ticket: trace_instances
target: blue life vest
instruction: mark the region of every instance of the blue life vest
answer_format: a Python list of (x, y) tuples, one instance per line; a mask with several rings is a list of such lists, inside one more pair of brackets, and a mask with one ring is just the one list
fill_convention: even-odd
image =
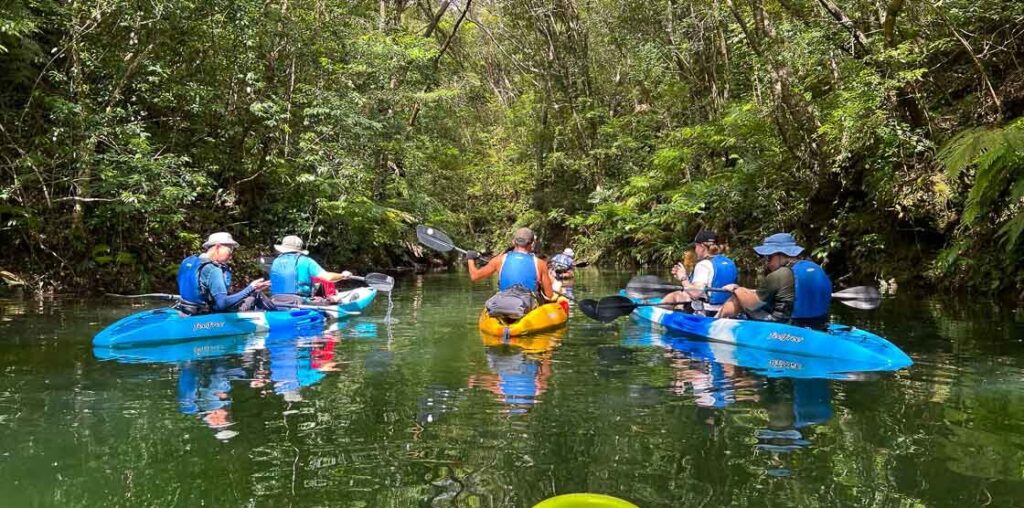
[(792, 265), (795, 284), (795, 299), (791, 317), (797, 319), (808, 319), (821, 318), (827, 316), (830, 306), (832, 291), (832, 284), (828, 276), (818, 264), (807, 260), (801, 260)]
[(212, 305), (212, 298), (207, 289), (205, 291), (200, 281), (201, 273), (204, 267), (211, 264), (216, 265), (221, 271), (227, 289), (231, 288), (231, 272), (226, 266), (220, 265), (210, 260), (202, 260), (197, 254), (186, 258), (180, 265), (177, 279), (180, 297), (185, 303), (198, 306)]
[(538, 275), (536, 265), (536, 260), (534, 255), (520, 252), (511, 251), (506, 254), (500, 270), (499, 281), (499, 290), (504, 291), (516, 285), (521, 285), (531, 291), (536, 291), (538, 288)]
[[(713, 278), (710, 285), (714, 288), (721, 288), (726, 285), (738, 283), (738, 270), (733, 260), (727, 256), (721, 255), (715, 255), (710, 259), (713, 265)], [(709, 303), (713, 305), (722, 305), (728, 300), (731, 294), (723, 292), (711, 292), (708, 296)]]
[(198, 255), (194, 255), (188, 257), (180, 263), (177, 279), (179, 295), (184, 302), (189, 304), (201, 306), (209, 303), (209, 295), (202, 291), (200, 280), (201, 269), (213, 261), (202, 261)]
[(553, 255), (548, 265), (555, 269), (561, 268), (565, 270), (572, 269), (574, 266), (574, 262), (573, 258), (563, 253)]
[(310, 296), (312, 291), (312, 281), (298, 281), (298, 275), (297, 266), (302, 256), (300, 253), (290, 253), (280, 255), (273, 261), (270, 271), (271, 295), (292, 294), (303, 296)]

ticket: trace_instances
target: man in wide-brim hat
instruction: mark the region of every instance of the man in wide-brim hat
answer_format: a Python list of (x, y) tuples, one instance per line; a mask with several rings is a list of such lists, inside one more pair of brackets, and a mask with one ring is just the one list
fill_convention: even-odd
[(288, 235), (283, 238), (280, 244), (274, 246), (275, 250), (281, 254), (272, 263), (270, 273), (272, 300), (276, 303), (285, 304), (311, 304), (336, 303), (343, 297), (341, 293), (330, 292), (326, 298), (320, 298), (313, 295), (315, 282), (322, 281), (332, 285), (351, 276), (349, 270), (338, 273), (325, 270), (314, 260), (308, 256), (308, 250), (305, 250), (302, 239), (294, 235)]
[(217, 232), (209, 236), (203, 246), (206, 250), (204, 254), (190, 256), (181, 263), (178, 274), (178, 283), (180, 299), (178, 309), (189, 314), (201, 314), (213, 312), (246, 311), (271, 306), (259, 297), (261, 291), (269, 287), (270, 283), (261, 278), (255, 280), (238, 292), (229, 295), (231, 284), (231, 272), (227, 264), (238, 244), (228, 232)]
[(805, 326), (821, 327), (827, 322), (832, 289), (831, 282), (819, 264), (809, 260), (797, 258), (804, 250), (790, 233), (778, 233), (767, 237), (761, 245), (754, 247), (754, 251), (765, 260), (769, 273), (755, 291), (734, 284), (723, 287), (733, 291), (733, 295), (722, 307), (717, 316), (725, 318), (734, 317), (744, 312), (753, 319), (783, 322)]

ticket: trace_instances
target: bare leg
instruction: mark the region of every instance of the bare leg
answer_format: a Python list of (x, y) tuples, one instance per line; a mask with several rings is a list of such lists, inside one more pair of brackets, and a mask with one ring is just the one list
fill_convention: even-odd
[(662, 300), (662, 305), (661, 306), (669, 309), (680, 308), (684, 304), (692, 301), (690, 295), (684, 291), (676, 291), (665, 296)]
[(737, 288), (734, 293), (718, 312), (716, 317), (721, 318), (730, 318), (735, 317), (746, 310), (753, 310), (759, 308), (761, 303), (755, 291), (745, 288)]
[(739, 306), (736, 301), (735, 297), (730, 297), (721, 307), (715, 317), (718, 318), (731, 318), (736, 316), (739, 312)]

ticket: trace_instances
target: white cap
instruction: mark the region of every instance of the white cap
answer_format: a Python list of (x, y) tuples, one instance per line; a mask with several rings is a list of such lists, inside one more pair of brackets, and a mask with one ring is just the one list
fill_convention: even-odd
[(239, 244), (233, 239), (231, 234), (226, 232), (217, 232), (209, 236), (207, 241), (203, 244), (203, 248), (209, 248), (215, 245), (228, 245), (236, 248)]
[(563, 254), (564, 254), (570, 257), (574, 257), (574, 253), (573, 249), (569, 248), (565, 248), (567, 249), (564, 249)]

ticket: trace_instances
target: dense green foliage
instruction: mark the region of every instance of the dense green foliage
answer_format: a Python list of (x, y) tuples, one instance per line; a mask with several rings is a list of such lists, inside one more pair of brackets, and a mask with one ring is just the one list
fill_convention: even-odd
[(429, 222), (448, 229), (462, 243), (500, 248), (513, 224), (532, 224), (553, 247), (569, 241), (586, 257), (611, 262), (669, 263), (701, 226), (719, 229), (742, 258), (764, 233), (794, 230), (836, 278), (932, 281), (991, 289), (1024, 288), (1022, 144), (1024, 140), (1024, 3), (1007, 0), (655, 0), (644, 2), (554, 0), (476, 1), (192, 0), (50, 2), (14, 0), (0, 7), (0, 237), (0, 265), (70, 285), (110, 279), (129, 286), (167, 280), (176, 262), (212, 230), (229, 229), (247, 246), (246, 257), (290, 231), (306, 237), (329, 263), (380, 267), (408, 263), (412, 223)]

